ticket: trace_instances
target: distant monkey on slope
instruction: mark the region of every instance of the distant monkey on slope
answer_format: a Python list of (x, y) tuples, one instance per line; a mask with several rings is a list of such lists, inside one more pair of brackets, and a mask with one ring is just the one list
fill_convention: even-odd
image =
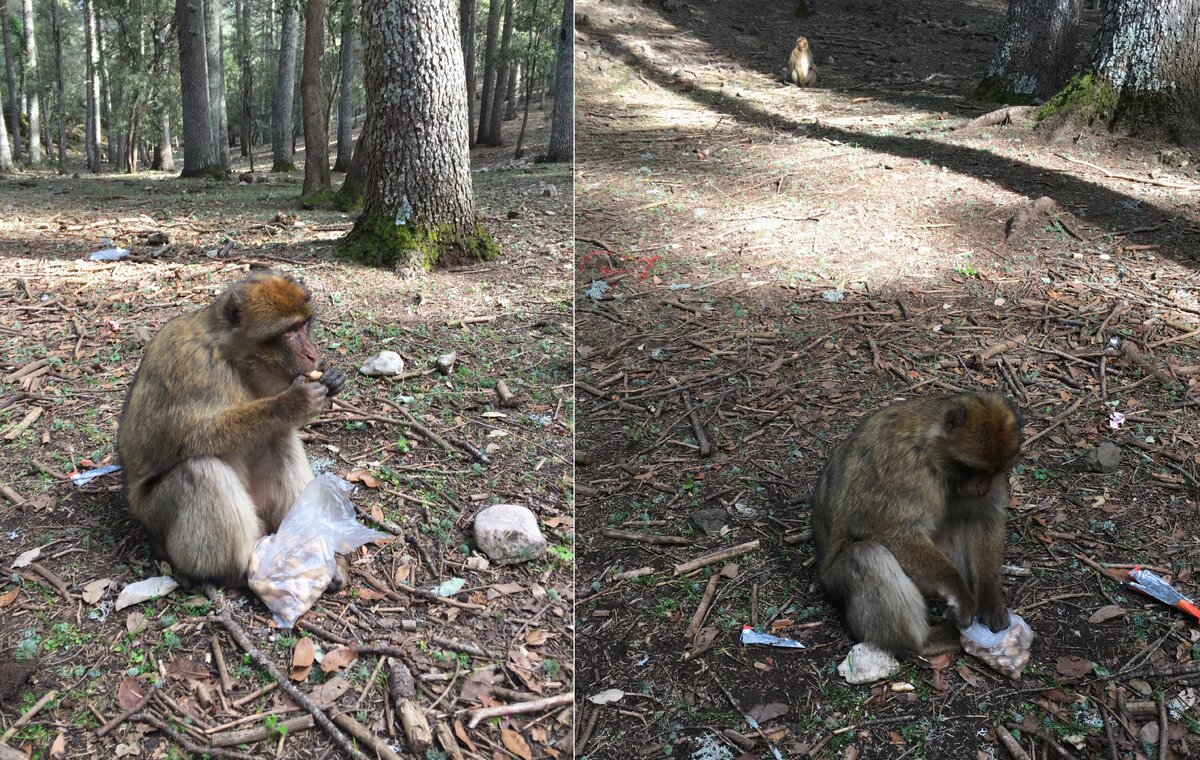
[(788, 60), (788, 77), (792, 83), (802, 87), (810, 87), (816, 84), (818, 76), (818, 70), (814, 63), (813, 56), (807, 38), (803, 36), (799, 36), (791, 53)]

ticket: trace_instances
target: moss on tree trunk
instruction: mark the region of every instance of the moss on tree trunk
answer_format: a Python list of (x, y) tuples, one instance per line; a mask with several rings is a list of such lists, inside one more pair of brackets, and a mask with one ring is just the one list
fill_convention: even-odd
[(408, 267), (431, 270), (448, 255), (455, 258), (462, 257), (480, 261), (492, 260), (498, 257), (498, 247), (481, 225), (476, 225), (468, 234), (462, 234), (450, 224), (424, 228), (413, 222), (397, 225), (392, 219), (364, 215), (359, 218), (354, 227), (337, 245), (336, 254), (340, 258), (368, 265), (393, 268)]

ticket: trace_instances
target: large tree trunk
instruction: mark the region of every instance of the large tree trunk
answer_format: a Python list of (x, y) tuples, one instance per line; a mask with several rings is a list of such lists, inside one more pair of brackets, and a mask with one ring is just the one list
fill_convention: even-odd
[(484, 72), (478, 120), (478, 128), (475, 143), (484, 142), (488, 134), (490, 119), (490, 109), (497, 78), (497, 53), (501, 13), (501, 0), (489, 0), (487, 35), (485, 39), (484, 64)]
[(454, 0), (364, 0), (364, 58), (368, 111), (364, 145), (368, 161), (363, 214), (338, 248), (341, 256), (372, 264), (431, 268), (449, 251), (456, 250), (476, 259), (493, 258), (497, 253), (495, 245), (476, 219), (469, 159), (465, 75)]
[(4, 104), (0, 100), (0, 174), (5, 174), (12, 173), (15, 168), (8, 138), (7, 128), (4, 119)]
[(184, 156), (182, 176), (189, 177), (219, 174), (223, 173), (214, 150), (211, 128), (203, 0), (176, 0), (177, 25), (179, 37), (180, 66), (183, 112), (183, 148)]
[(170, 124), (169, 112), (165, 107), (160, 117), (160, 128), (159, 143), (155, 146), (152, 168), (170, 172), (176, 171), (173, 157), (172, 138)]
[(204, 0), (206, 30), (205, 35), (210, 115), (210, 125), (216, 158), (222, 169), (228, 171), (231, 164), (228, 134), (228, 119), (225, 94), (223, 35), (222, 28), (222, 0)]
[(564, 0), (563, 18), (560, 28), (558, 48), (556, 58), (556, 84), (554, 97), (552, 122), (547, 161), (556, 162), (567, 162), (573, 159), (574, 137), (573, 107), (574, 103), (573, 80), (573, 0)]
[(250, 0), (238, 0), (237, 9), (239, 40), (239, 57), (241, 84), (240, 149), (241, 157), (251, 157), (251, 170), (253, 170), (252, 152), (253, 134), (252, 112), (253, 92), (253, 71), (251, 55), (250, 25), (251, 23)]
[(301, 89), (305, 152), (305, 173), (302, 195), (302, 199), (310, 199), (317, 193), (328, 192), (331, 188), (328, 155), (328, 139), (325, 94), (321, 79), (324, 45), (324, 26), (326, 11), (326, 0), (308, 0), (306, 15), (306, 26)]
[(3, 42), (8, 90), (8, 113), (12, 143), (12, 154), (14, 161), (19, 160), (22, 150), (20, 126), (20, 110), (16, 74), (10, 34), (9, 17), (7, 10), (7, 1), (1, 7), (6, 11), (0, 14), (0, 31), (3, 35)]
[(28, 107), (27, 115), (29, 126), (29, 159), (32, 165), (41, 162), (40, 82), (39, 78), (34, 15), (32, 0), (23, 0), (23, 12), (25, 56), (25, 78)]
[(460, 0), (460, 31), (463, 49), (467, 94), (468, 116), (468, 134), (471, 144), (474, 145), (475, 115), (475, 47), (476, 25), (476, 0)]
[(337, 122), (337, 150), (334, 171), (347, 172), (352, 161), (353, 143), (353, 79), (356, 38), (354, 23), (354, 15), (355, 3), (351, 0), (343, 0), (343, 16), (341, 22), (340, 79)]
[(1053, 94), (1070, 78), (1083, 0), (1010, 0), (1006, 24), (1001, 34), (999, 43), (983, 79), (976, 88), (975, 96), (984, 101), (1018, 104), (1025, 104), (1036, 98), (1043, 99)]
[(1200, 33), (1200, 0), (1160, 0), (1153, 2), (1138, 0), (1109, 0), (1105, 6), (1092, 65), (1100, 80), (1112, 88), (1117, 96), (1112, 127), (1164, 136), (1175, 141), (1187, 143), (1200, 140)]
[(62, 66), (62, 39), (59, 8), (59, 0), (50, 0), (52, 16), (52, 30), (55, 49), (57, 106), (57, 141), (59, 173), (65, 175), (65, 115), (66, 105), (64, 95), (64, 84)]
[(100, 144), (100, 85), (98, 69), (99, 52), (97, 46), (94, 0), (84, 0), (85, 48), (85, 83), (87, 112), (85, 116), (85, 149), (88, 171), (94, 173), (100, 173), (102, 158)]
[(483, 143), (492, 146), (502, 146), (502, 122), (504, 111), (503, 107), (511, 65), (511, 42), (514, 20), (514, 0), (505, 0), (503, 33), (498, 52), (496, 83), (488, 116), (488, 131)]
[(298, 17), (296, 4), (299, 0), (283, 0), (283, 11), (273, 117), (273, 127), (272, 144), (274, 161), (272, 172), (290, 172), (296, 170), (293, 157), (293, 123), (295, 68), (298, 40)]

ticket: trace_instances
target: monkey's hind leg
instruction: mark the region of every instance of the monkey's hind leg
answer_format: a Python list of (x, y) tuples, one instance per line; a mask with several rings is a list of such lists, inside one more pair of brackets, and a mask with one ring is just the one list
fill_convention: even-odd
[(926, 602), (920, 590), (904, 572), (890, 551), (880, 543), (868, 541), (850, 543), (823, 573), (822, 581), (830, 593), (843, 604), (848, 625), (855, 638), (894, 653), (922, 653), (930, 631)]
[(248, 566), (254, 544), (261, 535), (261, 524), (255, 512), (255, 506), (233, 468), (217, 457), (198, 457), (179, 464), (158, 483), (147, 498), (146, 508), (151, 515), (173, 515), (173, 521), (165, 533), (162, 547), (175, 571), (196, 582), (212, 581), (231, 586), (244, 586)]

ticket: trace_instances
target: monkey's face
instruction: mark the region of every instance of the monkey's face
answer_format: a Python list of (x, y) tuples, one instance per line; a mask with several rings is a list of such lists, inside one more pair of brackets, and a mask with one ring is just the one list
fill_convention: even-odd
[(319, 369), (320, 354), (310, 335), (313, 311), (308, 291), (298, 281), (271, 273), (252, 276), (234, 285), (221, 298), (217, 305), (227, 330), (223, 342), (226, 355), (250, 388), (260, 395), (272, 395), (282, 392), (299, 376)]
[(799, 36), (796, 41), (796, 48), (799, 50), (804, 51), (808, 49), (809, 45), (807, 38), (803, 36)]

